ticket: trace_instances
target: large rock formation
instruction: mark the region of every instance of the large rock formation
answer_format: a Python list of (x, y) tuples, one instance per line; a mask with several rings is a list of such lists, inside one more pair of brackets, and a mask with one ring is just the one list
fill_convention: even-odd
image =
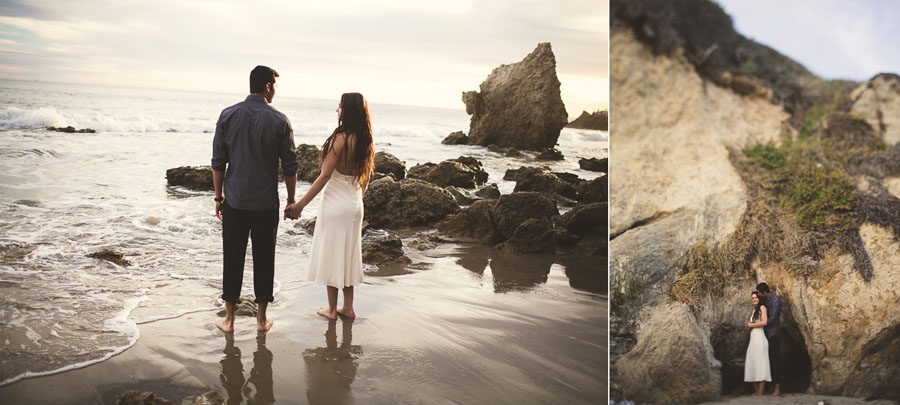
[(452, 196), (444, 190), (430, 183), (415, 179), (407, 179), (400, 181), (396, 181), (390, 176), (371, 182), (364, 197), (364, 205), (365, 219), (372, 227), (394, 229), (415, 226), (431, 225), (439, 221), (448, 215), (456, 212), (459, 208)]
[(591, 113), (585, 111), (577, 118), (570, 123), (566, 125), (566, 127), (580, 129), (587, 129), (607, 131), (608, 129), (608, 110), (604, 110)]
[[(615, 164), (610, 167), (610, 200), (611, 398), (648, 402), (691, 403), (714, 400), (724, 393), (740, 393), (744, 386), (736, 374), (741, 371), (740, 355), (746, 348), (744, 324), (750, 315), (749, 293), (758, 282), (767, 281), (786, 304), (782, 315), (783, 355), (792, 369), (781, 387), (786, 391), (807, 391), (818, 394), (900, 399), (900, 320), (894, 313), (900, 305), (900, 277), (894, 269), (900, 264), (899, 221), (894, 213), (900, 201), (879, 187), (891, 188), (895, 152), (864, 139), (859, 144), (834, 126), (842, 120), (810, 114), (852, 88), (845, 82), (825, 82), (776, 52), (735, 34), (728, 17), (712, 1), (684, 0), (676, 8), (672, 2), (645, 0), (613, 0), (611, 46), (611, 104), (616, 113)], [(851, 159), (883, 159), (884, 171), (868, 168), (866, 160), (849, 173), (859, 185), (851, 230), (843, 233), (852, 249), (817, 250), (809, 244), (830, 244), (828, 237), (800, 226), (793, 214), (776, 201), (762, 198), (772, 192), (755, 181), (765, 175), (744, 169), (745, 148), (759, 144), (779, 145), (779, 140), (802, 133), (827, 139), (824, 148), (849, 142), (866, 152)], [(876, 112), (889, 110), (883, 96), (892, 78), (881, 75), (855, 92), (846, 105), (868, 121), (891, 144), (890, 125)], [(783, 259), (759, 246), (782, 244), (791, 252)], [(870, 276), (857, 269), (860, 260), (872, 262)], [(774, 206), (771, 217), (759, 216), (760, 206)], [(699, 285), (717, 291), (690, 290)], [(853, 124), (847, 129), (866, 131)]]
[(485, 81), (480, 85), (480, 92), (473, 91), (465, 92), (462, 98), (468, 114), (472, 115), (468, 139), (469, 143), (486, 146), (493, 145), (538, 151), (547, 148), (552, 148), (557, 142), (560, 131), (567, 123), (567, 114), (560, 95), (560, 83), (556, 74), (556, 62), (549, 43), (540, 43), (533, 52), (520, 62), (495, 68)]
[(872, 127), (876, 129), (881, 138), (889, 145), (897, 144), (900, 140), (900, 75), (883, 73), (878, 75), (855, 89), (850, 95), (852, 102), (851, 112), (865, 119)]
[(458, 158), (446, 160), (437, 164), (429, 163), (420, 164), (411, 168), (408, 173), (409, 177), (424, 180), (434, 184), (440, 187), (459, 187), (468, 189), (472, 189), (485, 183), (488, 177), (488, 173), (483, 168), (481, 162), (476, 159), (471, 157), (462, 156)]

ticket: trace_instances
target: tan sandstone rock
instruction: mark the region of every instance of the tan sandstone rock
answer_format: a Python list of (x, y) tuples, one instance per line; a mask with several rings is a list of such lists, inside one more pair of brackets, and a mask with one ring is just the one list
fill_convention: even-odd
[(879, 74), (851, 92), (850, 97), (853, 102), (851, 112), (865, 119), (876, 131), (889, 146), (900, 142), (900, 76), (893, 74)]

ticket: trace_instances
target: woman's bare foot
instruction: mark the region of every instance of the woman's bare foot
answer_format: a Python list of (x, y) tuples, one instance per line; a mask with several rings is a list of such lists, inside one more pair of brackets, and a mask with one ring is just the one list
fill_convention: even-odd
[(335, 310), (325, 307), (321, 307), (317, 310), (317, 314), (327, 318), (333, 320), (337, 319), (337, 312), (336, 308)]
[(336, 312), (337, 314), (351, 319), (355, 319), (356, 315), (355, 316), (355, 312), (353, 309), (349, 309), (349, 310), (341, 308), (342, 309), (337, 309)]
[(233, 333), (234, 329), (233, 320), (229, 322), (227, 319), (220, 319), (215, 322), (215, 324), (222, 332), (227, 333)]
[(273, 325), (273, 321), (269, 319), (267, 319), (264, 324), (259, 324), (258, 322), (258, 331), (266, 331), (270, 330)]

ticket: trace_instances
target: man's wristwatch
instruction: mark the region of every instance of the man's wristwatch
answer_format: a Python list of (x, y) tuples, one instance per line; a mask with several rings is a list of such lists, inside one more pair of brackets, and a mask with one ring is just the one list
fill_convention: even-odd
[(214, 200), (216, 202), (222, 202), (224, 201), (224, 197), (215, 197)]

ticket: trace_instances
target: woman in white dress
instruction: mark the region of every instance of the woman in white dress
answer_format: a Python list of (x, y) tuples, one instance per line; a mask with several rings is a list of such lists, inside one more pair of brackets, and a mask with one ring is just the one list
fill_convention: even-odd
[(771, 376), (768, 353), (768, 341), (764, 332), (764, 327), (767, 323), (767, 309), (764, 303), (760, 300), (758, 291), (751, 292), (751, 299), (754, 306), (754, 310), (749, 321), (745, 326), (750, 330), (750, 339), (746, 354), (744, 380), (753, 384), (755, 391), (755, 397), (763, 394), (765, 382), (771, 381)]
[[(354, 287), (362, 282), (361, 233), (363, 214), (363, 195), (374, 167), (374, 151), (372, 131), (367, 103), (360, 93), (344, 93), (336, 111), (338, 115), (338, 126), (324, 144), (320, 152), (321, 172), (303, 198), (285, 208), (285, 217), (295, 219), (299, 218), (302, 211), (319, 192), (324, 191), (315, 227), (307, 279), (319, 285), (327, 286), (328, 307), (320, 307), (316, 313), (330, 319), (336, 319), (338, 315), (354, 319), (356, 315), (353, 307)], [(341, 308), (337, 307), (338, 289), (343, 291), (344, 300)]]

